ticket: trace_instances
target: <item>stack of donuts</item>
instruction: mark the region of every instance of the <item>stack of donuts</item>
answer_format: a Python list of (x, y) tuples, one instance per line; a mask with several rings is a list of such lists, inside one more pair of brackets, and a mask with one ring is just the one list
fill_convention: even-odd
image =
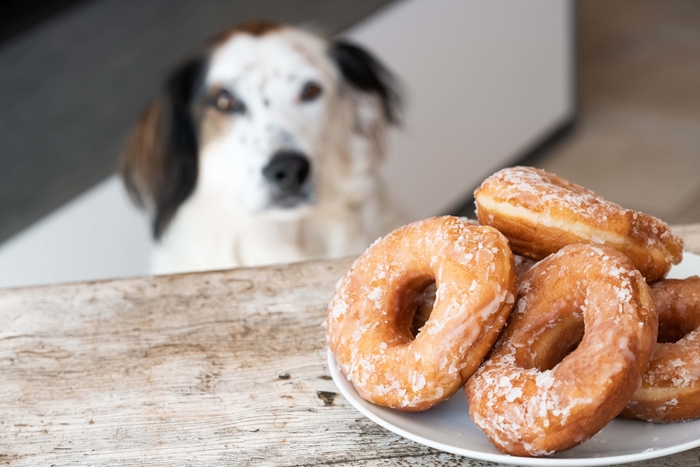
[(664, 280), (672, 265), (682, 261), (682, 243), (660, 219), (608, 202), (588, 190), (542, 170), (526, 167), (504, 169), (485, 180), (475, 193), (478, 222), (447, 216), (408, 224), (374, 243), (354, 264), (338, 284), (326, 316), (328, 344), (341, 370), (362, 398), (377, 404), (408, 412), (427, 410), (465, 388), (471, 419), (500, 451), (517, 456), (542, 456), (569, 449), (589, 439), (616, 416), (661, 423), (700, 418), (700, 278)]

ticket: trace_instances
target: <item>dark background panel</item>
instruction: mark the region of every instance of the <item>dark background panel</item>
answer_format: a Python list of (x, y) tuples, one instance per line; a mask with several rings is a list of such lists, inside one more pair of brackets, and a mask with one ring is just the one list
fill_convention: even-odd
[(39, 25), (44, 21), (68, 9), (72, 6), (88, 0), (4, 0), (0, 16), (0, 43), (7, 41), (28, 30), (35, 26)]

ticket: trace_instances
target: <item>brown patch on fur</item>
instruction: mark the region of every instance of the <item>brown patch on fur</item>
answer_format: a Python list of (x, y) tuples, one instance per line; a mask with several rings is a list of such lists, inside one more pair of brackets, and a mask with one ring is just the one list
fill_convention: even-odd
[(221, 31), (213, 36), (208, 42), (213, 46), (217, 46), (227, 41), (235, 34), (246, 34), (258, 37), (281, 29), (285, 26), (280, 23), (264, 20), (251, 20)]
[(233, 115), (221, 112), (206, 103), (213, 101), (213, 96), (222, 88), (219, 86), (214, 86), (207, 90), (206, 96), (198, 101), (195, 107), (194, 113), (196, 116), (196, 125), (200, 147), (204, 147), (210, 142), (218, 138), (223, 134), (230, 132), (232, 129), (235, 117)]
[(120, 171), (128, 191), (137, 204), (147, 207), (153, 216), (153, 234), (156, 239), (160, 237), (180, 205), (190, 196), (196, 185), (198, 169), (197, 158), (197, 137), (191, 111), (191, 106), (200, 86), (206, 65), (206, 57), (195, 57), (188, 60), (172, 73), (160, 94), (151, 101), (143, 111), (122, 155)]
[(201, 147), (205, 146), (212, 141), (231, 131), (233, 126), (233, 117), (222, 113), (210, 107), (208, 107), (199, 115), (198, 130)]
[(326, 79), (330, 79), (330, 74), (329, 76), (326, 69), (329, 67), (303, 45), (295, 40), (289, 40), (289, 46), (296, 51), (301, 55), (312, 65), (317, 69), (321, 71), (326, 77)]
[(127, 143), (121, 157), (119, 169), (131, 196), (136, 202), (142, 205), (152, 196), (156, 188), (162, 182), (165, 151), (163, 144), (164, 138), (162, 138), (164, 114), (162, 99), (154, 99), (147, 106), (140, 116), (138, 122)]

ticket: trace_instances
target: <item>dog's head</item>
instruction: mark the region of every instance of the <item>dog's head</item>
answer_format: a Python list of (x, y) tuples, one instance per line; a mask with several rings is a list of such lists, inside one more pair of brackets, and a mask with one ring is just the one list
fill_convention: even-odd
[(329, 40), (295, 28), (266, 22), (251, 22), (220, 34), (198, 55), (186, 62), (172, 74), (163, 91), (145, 109), (127, 145), (122, 160), (121, 172), (131, 196), (153, 212), (155, 238), (160, 237), (180, 205), (194, 193), (215, 191), (227, 199), (232, 208), (251, 214), (290, 218), (302, 216), (327, 200), (362, 198), (360, 183), (350, 181), (374, 170), (376, 160), (383, 152), (384, 127), (397, 121), (398, 96), (392, 76), (373, 56), (359, 47), (343, 41)]

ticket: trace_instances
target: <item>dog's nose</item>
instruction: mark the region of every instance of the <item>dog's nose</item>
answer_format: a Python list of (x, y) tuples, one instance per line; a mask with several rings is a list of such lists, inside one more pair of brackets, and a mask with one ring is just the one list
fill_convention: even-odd
[(267, 165), (263, 169), (263, 174), (266, 180), (278, 188), (284, 193), (296, 193), (308, 177), (310, 172), (310, 161), (302, 154), (297, 152), (287, 151), (278, 151)]

